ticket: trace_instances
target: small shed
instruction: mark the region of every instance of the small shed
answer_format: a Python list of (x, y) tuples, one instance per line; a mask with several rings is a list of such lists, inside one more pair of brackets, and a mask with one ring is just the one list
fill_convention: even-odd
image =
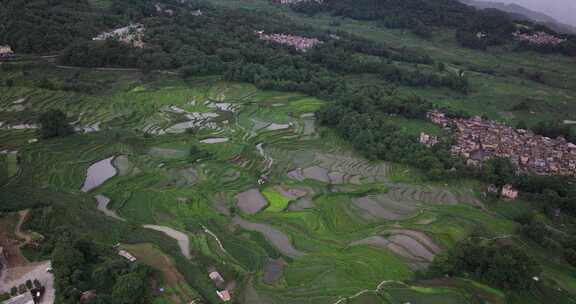
[(503, 186), (501, 193), (502, 197), (509, 200), (513, 200), (517, 199), (518, 195), (518, 190), (514, 189), (512, 185), (511, 184), (507, 184)]
[(231, 300), (231, 297), (229, 291), (225, 290), (221, 290), (223, 291), (217, 291), (217, 295), (219, 296), (222, 301), (227, 302)]

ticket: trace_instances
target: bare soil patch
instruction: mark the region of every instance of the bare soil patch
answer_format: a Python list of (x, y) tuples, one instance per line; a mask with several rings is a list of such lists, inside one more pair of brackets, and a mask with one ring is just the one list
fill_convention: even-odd
[(286, 234), (279, 230), (269, 225), (260, 223), (255, 223), (247, 221), (243, 219), (238, 216), (234, 217), (232, 222), (237, 225), (245, 229), (262, 233), (269, 242), (274, 246), (281, 252), (287, 256), (294, 258), (302, 256), (306, 254), (294, 248), (289, 238)]
[(326, 169), (322, 167), (318, 166), (313, 166), (311, 167), (305, 168), (302, 172), (302, 173), (304, 177), (326, 183), (330, 183), (330, 179), (328, 175), (329, 171)]

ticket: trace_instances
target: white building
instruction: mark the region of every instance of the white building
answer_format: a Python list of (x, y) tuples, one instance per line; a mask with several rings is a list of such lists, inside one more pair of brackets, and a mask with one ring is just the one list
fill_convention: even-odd
[(136, 260), (136, 259), (133, 255), (128, 252), (124, 250), (119, 250), (117, 254), (125, 258), (131, 262), (135, 262)]
[(217, 291), (217, 295), (219, 296), (222, 301), (227, 302), (231, 300), (231, 298), (230, 294), (227, 290), (223, 290), (221, 291)]
[(14, 53), (11, 47), (7, 45), (0, 45), (0, 58), (6, 58), (13, 57), (14, 55)]
[(216, 284), (222, 284), (224, 281), (223, 277), (216, 271), (214, 271), (209, 274), (210, 279)]

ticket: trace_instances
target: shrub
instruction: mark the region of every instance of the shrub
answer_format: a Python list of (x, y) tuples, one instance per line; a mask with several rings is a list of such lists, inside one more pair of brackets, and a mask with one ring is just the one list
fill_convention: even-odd
[(567, 262), (572, 265), (575, 266), (576, 266), (576, 250), (572, 249), (565, 249), (564, 254), (564, 256)]
[(52, 109), (40, 115), (39, 122), (41, 126), (40, 133), (42, 138), (48, 138), (52, 137), (68, 135), (73, 133), (73, 128), (68, 124), (66, 115), (60, 110)]

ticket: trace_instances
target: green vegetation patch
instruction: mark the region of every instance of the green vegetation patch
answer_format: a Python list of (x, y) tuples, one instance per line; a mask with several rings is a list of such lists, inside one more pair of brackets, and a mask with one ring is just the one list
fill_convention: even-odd
[(269, 203), (269, 205), (265, 210), (265, 211), (274, 212), (280, 212), (285, 210), (288, 206), (290, 202), (290, 199), (286, 197), (272, 188), (268, 187), (262, 191), (262, 193)]

